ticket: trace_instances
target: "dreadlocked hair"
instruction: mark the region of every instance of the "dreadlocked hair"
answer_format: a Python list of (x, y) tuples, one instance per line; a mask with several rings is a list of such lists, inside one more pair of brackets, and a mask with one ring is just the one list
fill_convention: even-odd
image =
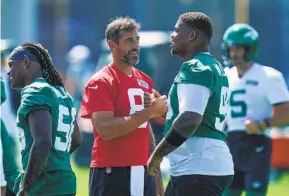
[(21, 46), (27, 49), (33, 54), (36, 56), (39, 61), (43, 78), (49, 83), (54, 86), (64, 86), (64, 83), (56, 69), (53, 63), (52, 59), (49, 54), (47, 49), (43, 47), (40, 43), (30, 42), (25, 42), (20, 45)]

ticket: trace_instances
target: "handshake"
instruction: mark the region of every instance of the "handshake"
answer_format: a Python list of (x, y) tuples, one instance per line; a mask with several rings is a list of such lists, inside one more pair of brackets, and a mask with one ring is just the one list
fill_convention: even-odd
[(152, 94), (148, 93), (144, 93), (144, 107), (148, 109), (149, 110), (151, 114), (150, 118), (152, 119), (153, 118), (161, 117), (165, 115), (167, 111), (167, 98), (165, 95), (161, 96), (159, 92), (155, 90), (154, 89)]

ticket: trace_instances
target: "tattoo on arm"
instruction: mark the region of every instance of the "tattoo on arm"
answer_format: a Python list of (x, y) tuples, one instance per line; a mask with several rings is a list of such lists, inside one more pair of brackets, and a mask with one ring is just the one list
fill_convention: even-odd
[(32, 187), (39, 177), (43, 172), (46, 166), (48, 158), (49, 153), (51, 149), (52, 143), (52, 121), (50, 112), (46, 110), (38, 110), (31, 112), (28, 116), (29, 125), (32, 138), (33, 138), (33, 142), (30, 153), (29, 158), (28, 164), (24, 176), (24, 178), (21, 184), (21, 188), (28, 190)]
[(25, 189), (29, 190), (43, 172), (45, 168), (47, 162), (48, 156), (49, 151), (45, 152), (45, 154), (43, 150), (36, 149), (38, 148), (34, 146), (31, 150), (29, 159), (29, 163), (27, 167), (27, 169), (25, 173), (22, 185)]
[(157, 154), (159, 155), (157, 156), (163, 157), (170, 153), (171, 152), (178, 148), (178, 147), (172, 145), (167, 142), (165, 138), (164, 137), (156, 148), (154, 153)]
[[(194, 134), (197, 128), (202, 121), (202, 116), (199, 114), (192, 112), (182, 112), (176, 119), (171, 127), (170, 131), (168, 133), (169, 135), (173, 129), (176, 132), (181, 136), (188, 139), (188, 138)], [(175, 150), (179, 146), (174, 146), (168, 143), (165, 137), (156, 148), (155, 153), (159, 155), (158, 156), (162, 157), (165, 156)]]

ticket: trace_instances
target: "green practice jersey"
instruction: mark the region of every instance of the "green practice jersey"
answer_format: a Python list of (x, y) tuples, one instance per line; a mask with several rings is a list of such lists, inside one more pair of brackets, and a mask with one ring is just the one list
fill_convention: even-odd
[[(7, 180), (7, 185), (10, 190), (13, 190), (13, 186), (16, 178), (17, 178), (20, 173), (21, 168), (20, 163), (18, 157), (20, 157), (20, 153), (18, 149), (19, 145), (18, 144), (19, 140), (14, 137), (14, 134), (9, 133), (2, 118), (2, 114), (0, 119), (1, 127), (1, 139), (3, 150), (3, 158), (4, 156), (3, 162), (3, 166), (5, 178), (6, 182)], [(5, 83), (3, 78), (1, 76), (1, 105), (6, 99)], [(3, 111), (3, 107), (1, 111), (3, 113), (8, 111)], [(5, 122), (8, 123), (16, 123), (14, 122)], [(12, 131), (14, 130), (10, 130), (10, 132)]]
[(2, 76), (0, 76), (1, 88), (1, 97), (0, 104), (2, 104), (6, 99), (6, 94), (5, 87), (4, 78), (3, 80)]
[(228, 79), (225, 73), (221, 64), (212, 56), (208, 53), (200, 53), (195, 56), (190, 60), (183, 63), (181, 67), (179, 72), (175, 78), (170, 90), (168, 98), (169, 99), (168, 104), (169, 106), (167, 116), (167, 120), (165, 126), (165, 134), (169, 131), (175, 119), (179, 114), (179, 104), (177, 92), (178, 84), (193, 84), (200, 85), (206, 87), (211, 90), (211, 95), (208, 101), (207, 106), (203, 115), (203, 119), (201, 124), (197, 129), (193, 137), (201, 137), (217, 139), (221, 140), (225, 140), (225, 135), (223, 132), (227, 109), (228, 101), (228, 92), (229, 88)]
[(63, 87), (58, 86), (56, 87), (51, 85), (42, 79), (37, 79), (31, 84), (27, 86), (22, 90), (21, 97), (21, 104), (18, 110), (17, 117), (17, 123), (20, 133), (20, 138), (23, 169), (25, 172), (29, 159), (29, 155), (33, 141), (29, 128), (28, 117), (29, 113), (35, 110), (47, 110), (50, 112), (52, 119), (52, 148), (49, 154), (47, 165), (44, 171), (67, 170), (71, 170), (70, 157), (70, 148), (76, 115), (76, 109), (73, 100)]

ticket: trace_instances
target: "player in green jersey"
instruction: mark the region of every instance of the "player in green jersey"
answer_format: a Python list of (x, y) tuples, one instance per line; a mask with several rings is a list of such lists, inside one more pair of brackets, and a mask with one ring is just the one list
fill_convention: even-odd
[[(14, 132), (14, 130), (10, 130), (8, 131), (8, 128), (14, 128), (14, 126), (10, 126), (6, 127), (8, 123), (14, 124), (8, 120), (13, 120), (13, 118), (7, 118), (8, 113), (12, 111), (7, 111), (7, 107), (11, 106), (4, 105), (3, 107), (2, 103), (8, 99), (10, 95), (6, 94), (4, 78), (1, 75), (1, 112), (2, 112), (0, 120), (1, 126), (1, 140), (3, 152), (3, 157), (5, 157), (5, 159), (3, 159), (3, 169), (4, 175), (1, 176), (6, 178), (5, 179), (7, 183), (6, 190), (6, 196), (13, 196), (16, 194), (12, 192), (15, 181), (15, 180), (19, 175), (21, 168), (19, 159), (20, 153), (18, 149), (19, 145), (18, 146), (19, 141), (15, 136), (13, 132)], [(5, 125), (5, 121), (6, 119), (6, 123)]]
[(224, 126), (226, 115), (228, 100), (228, 79), (221, 64), (209, 53), (209, 45), (212, 34), (212, 26), (210, 18), (204, 14), (199, 12), (183, 13), (179, 18), (171, 36), (172, 40), (171, 51), (172, 54), (180, 57), (183, 61), (171, 87), (168, 97), (168, 111), (166, 117), (165, 132), (165, 136), (151, 156), (148, 165), (148, 169), (151, 174), (155, 175), (157, 171), (157, 167), (164, 156), (168, 155), (170, 162), (172, 173), (171, 179), (166, 191), (166, 195), (182, 195), (180, 196), (193, 195), (199, 196), (208, 195), (221, 195), (230, 184), (233, 176), (233, 161), (228, 147), (225, 141)]
[[(7, 182), (5, 180), (4, 175), (3, 162), (3, 158), (2, 141), (2, 136), (0, 135), (1, 136), (0, 139), (0, 170), (1, 174), (0, 179), (1, 192), (0, 193), (1, 195), (5, 195), (6, 193), (6, 188)], [(3, 105), (1, 104), (5, 101), (6, 97), (5, 89), (4, 89), (5, 87), (4, 82), (2, 76), (0, 76), (1, 88), (1, 95), (0, 104)], [(1, 121), (1, 126), (2, 124), (2, 119), (0, 119)], [(2, 125), (1, 128), (2, 130)]]
[(26, 195), (39, 195), (43, 196), (56, 195), (75, 195), (76, 191), (76, 179), (70, 163), (70, 154), (80, 145), (81, 139), (77, 124), (75, 120), (76, 114), (76, 110), (74, 106), (74, 101), (64, 88), (64, 84), (54, 66), (51, 58), (47, 50), (40, 43), (26, 42), (14, 49), (10, 55), (8, 64), (10, 68), (9, 73), (12, 88), (23, 88), (21, 94), (21, 104), (17, 113), (17, 125), (19, 129), (22, 153), (22, 163), (24, 172), (18, 179), (20, 185), (17, 195), (21, 196)]

